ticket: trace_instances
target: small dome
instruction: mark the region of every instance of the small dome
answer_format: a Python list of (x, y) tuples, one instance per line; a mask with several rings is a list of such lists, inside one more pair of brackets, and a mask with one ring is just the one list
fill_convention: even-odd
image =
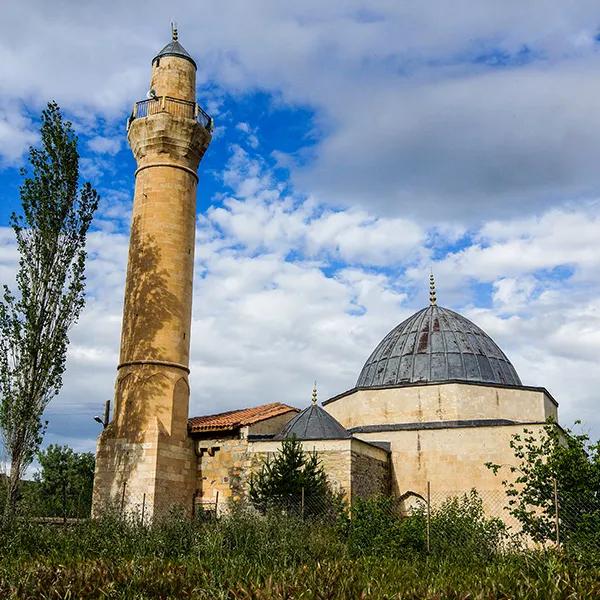
[(468, 319), (453, 311), (436, 305), (434, 293), (432, 305), (419, 311), (396, 327), (380, 342), (365, 364), (355, 387), (366, 388), (428, 382), (440, 382), (454, 380), (520, 386), (521, 382), (513, 366), (499, 347), (487, 334)]
[(286, 438), (295, 437), (299, 440), (345, 439), (350, 438), (351, 434), (333, 417), (323, 409), (315, 403), (313, 403), (289, 421), (280, 433), (276, 435), (274, 439), (280, 440)]

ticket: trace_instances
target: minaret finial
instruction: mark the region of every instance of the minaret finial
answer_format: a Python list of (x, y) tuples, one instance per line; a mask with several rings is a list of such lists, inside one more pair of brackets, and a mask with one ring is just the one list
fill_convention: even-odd
[(172, 41), (174, 42), (178, 41), (178, 35), (177, 24), (175, 21), (171, 21), (171, 27), (172, 37)]
[(315, 380), (312, 393), (312, 404), (315, 405), (317, 404), (318, 393), (317, 392), (317, 383)]
[(429, 293), (430, 299), (430, 305), (432, 306), (436, 306), (437, 304), (437, 300), (435, 282), (434, 278), (433, 271), (431, 271), (430, 278), (430, 289)]

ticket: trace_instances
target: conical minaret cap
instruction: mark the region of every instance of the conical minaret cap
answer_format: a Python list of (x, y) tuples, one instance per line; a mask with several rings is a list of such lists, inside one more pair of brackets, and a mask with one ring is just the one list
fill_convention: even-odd
[(178, 30), (176, 25), (172, 22), (171, 26), (172, 38), (170, 42), (153, 58), (152, 63), (154, 63), (158, 59), (165, 56), (176, 56), (187, 60), (193, 64), (196, 69), (197, 67), (196, 63), (191, 56), (179, 42), (178, 39)]

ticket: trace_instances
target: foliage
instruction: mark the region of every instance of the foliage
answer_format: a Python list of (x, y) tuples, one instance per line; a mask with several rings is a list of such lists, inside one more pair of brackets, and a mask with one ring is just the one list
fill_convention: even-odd
[[(591, 443), (588, 436), (561, 429), (552, 422), (548, 422), (540, 436), (528, 428), (512, 437), (510, 444), (518, 464), (510, 467), (510, 472), (516, 474), (515, 479), (502, 481), (509, 497), (510, 512), (520, 523), (524, 532), (539, 542), (555, 539), (555, 485), (559, 509), (559, 527), (562, 541), (580, 544), (582, 537), (594, 536), (600, 541), (600, 443)], [(502, 465), (487, 464), (496, 474)]]
[(333, 493), (324, 470), (316, 452), (308, 453), (304, 452), (301, 442), (293, 437), (282, 441), (281, 449), (272, 457), (268, 457), (261, 463), (260, 468), (250, 479), (249, 496), (251, 503), (263, 513), (272, 508), (281, 508), (298, 512), (304, 510), (304, 515), (315, 515), (330, 511), (340, 503), (340, 499)]
[[(402, 515), (393, 498), (380, 497), (373, 499), (356, 501), (352, 508), (348, 532), (348, 542), (351, 552), (355, 555), (364, 555), (405, 557), (425, 552), (427, 547), (427, 515), (425, 503), (420, 507), (411, 511), (406, 515)], [(506, 537), (506, 528), (500, 519), (487, 517), (484, 512), (482, 500), (474, 490), (460, 497), (453, 497), (448, 499), (438, 507), (432, 509), (429, 516), (430, 549), (433, 554), (444, 556), (451, 554), (456, 557), (466, 556), (471, 561), (474, 557), (485, 560), (501, 551)]]
[(64, 121), (57, 103), (50, 103), (42, 113), (41, 134), (41, 148), (31, 148), (29, 152), (30, 176), (23, 170), (24, 181), (20, 189), (23, 215), (11, 215), (11, 224), (15, 234), (19, 256), (15, 293), (5, 285), (0, 304), (0, 430), (11, 466), (7, 499), (7, 512), (14, 510), (20, 481), (40, 445), (44, 430), (42, 415), (47, 404), (61, 389), (68, 343), (68, 331), (77, 320), (84, 304), (86, 237), (99, 199), (88, 182), (79, 188), (77, 140), (70, 123)]
[(504, 522), (499, 518), (486, 516), (481, 498), (474, 489), (470, 493), (458, 497), (449, 498), (438, 507), (432, 510), (431, 517), (431, 546), (433, 551), (442, 556), (452, 553), (467, 557), (469, 561), (476, 557), (482, 560), (488, 560), (502, 551), (507, 537), (507, 531)]
[(457, 560), (456, 546), (443, 554), (427, 556), (420, 552), (398, 556), (351, 555), (342, 531), (326, 523), (273, 514), (259, 516), (249, 511), (239, 510), (217, 521), (192, 522), (175, 519), (145, 528), (137, 521), (121, 521), (110, 518), (64, 527), (53, 527), (15, 521), (0, 531), (0, 597), (9, 599), (112, 598), (118, 599), (172, 598), (274, 600), (289, 598), (344, 600), (350, 598), (388, 599), (392, 598), (449, 599), (482, 598), (548, 600), (568, 598), (592, 599), (600, 596), (600, 572), (597, 565), (584, 565), (557, 551), (498, 553), (481, 561), (474, 547), (469, 550), (470, 560)]
[(50, 445), (46, 450), (38, 453), (38, 458), (41, 469), (34, 477), (37, 484), (35, 488), (35, 499), (30, 500), (32, 506), (37, 513), (43, 516), (88, 517), (91, 511), (91, 507), (95, 461), (93, 453), (77, 453), (67, 446)]
[(426, 547), (426, 525), (425, 512), (421, 510), (416, 511), (410, 515), (401, 517), (398, 506), (393, 498), (385, 497), (378, 497), (373, 499), (357, 500), (353, 505), (351, 511), (351, 517), (347, 522), (347, 532), (349, 549), (353, 556), (366, 555), (399, 557), (419, 552), (424, 552)]

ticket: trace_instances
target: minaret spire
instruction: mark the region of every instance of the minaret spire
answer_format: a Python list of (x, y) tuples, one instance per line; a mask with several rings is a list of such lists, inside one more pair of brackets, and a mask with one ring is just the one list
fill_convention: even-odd
[(430, 305), (432, 306), (436, 306), (437, 304), (436, 288), (435, 283), (433, 272), (431, 272), (430, 277), (430, 283), (429, 285), (430, 289), (429, 293), (430, 301)]
[(318, 395), (317, 388), (317, 383), (315, 380), (312, 392), (312, 404), (315, 405), (317, 404)]
[(173, 42), (177, 42), (178, 40), (178, 34), (177, 23), (174, 21), (172, 21), (171, 24), (172, 40)]

